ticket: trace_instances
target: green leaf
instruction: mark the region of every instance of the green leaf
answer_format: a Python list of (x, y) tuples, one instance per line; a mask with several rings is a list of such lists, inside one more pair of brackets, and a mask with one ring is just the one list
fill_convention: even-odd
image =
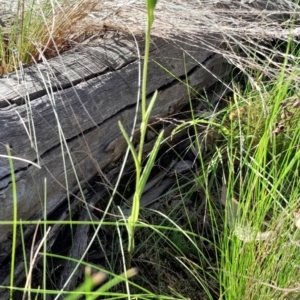
[(145, 123), (148, 123), (149, 118), (152, 110), (154, 106), (158, 93), (159, 92), (155, 91), (151, 99), (146, 111), (145, 118)]
[(129, 137), (126, 132), (121, 122), (119, 121), (118, 123), (121, 131), (129, 147), (135, 163), (136, 167), (140, 165), (139, 163), (137, 154), (133, 144), (132, 143), (129, 138)]
[(161, 131), (158, 137), (152, 150), (148, 159), (145, 167), (142, 174), (139, 187), (141, 191), (143, 191), (153, 166), (159, 149), (160, 144), (163, 138), (164, 131)]

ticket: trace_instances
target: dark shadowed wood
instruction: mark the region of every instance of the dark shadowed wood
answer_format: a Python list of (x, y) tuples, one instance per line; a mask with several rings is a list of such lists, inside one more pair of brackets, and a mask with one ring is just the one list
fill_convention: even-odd
[[(14, 161), (14, 171), (17, 179), (18, 201), (18, 217), (24, 219), (41, 218), (44, 209), (43, 198), (45, 179), (47, 179), (47, 213), (51, 213), (67, 196), (67, 190), (73, 193), (77, 192), (79, 184), (83, 185), (101, 170), (121, 157), (126, 147), (118, 126), (118, 120), (122, 122), (126, 129), (130, 132), (135, 114), (139, 83), (139, 60), (137, 46), (133, 38), (129, 35), (116, 33), (107, 33), (105, 37), (85, 46), (79, 46), (74, 49), (48, 61), (32, 66), (0, 79), (0, 154), (6, 154), (6, 143), (11, 147), (13, 155), (40, 164), (41, 170), (23, 161)], [(149, 98), (155, 90), (159, 91), (157, 102), (153, 111), (153, 118), (166, 116), (174, 113), (188, 102), (187, 87), (174, 77), (185, 79), (185, 69), (191, 85), (199, 90), (207, 89), (228, 73), (229, 68), (221, 56), (206, 50), (199, 44), (193, 46), (178, 42), (168, 41), (153, 37), (147, 94)], [(10, 171), (7, 159), (0, 157), (0, 220), (12, 220), (13, 201), (12, 197)], [(0, 226), (0, 253), (5, 254), (10, 232), (10, 226)], [(138, 36), (138, 45), (143, 56), (143, 38)], [(168, 72), (158, 65), (162, 65)]]

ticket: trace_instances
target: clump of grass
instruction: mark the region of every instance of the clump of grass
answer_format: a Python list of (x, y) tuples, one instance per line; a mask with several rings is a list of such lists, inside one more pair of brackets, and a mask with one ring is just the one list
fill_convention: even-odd
[[(293, 80), (298, 77), (297, 70), (287, 79), (284, 71), (280, 74), (278, 79), (261, 86), (259, 90), (255, 90), (247, 88), (243, 94), (240, 89), (235, 91), (234, 96), (229, 102), (226, 108), (207, 123), (213, 131), (219, 132), (224, 126), (227, 130), (220, 144), (214, 142), (214, 151), (209, 161), (202, 161), (203, 168), (199, 182), (203, 182), (204, 187), (208, 192), (208, 206), (218, 201), (225, 206), (225, 213), (223, 217), (224, 229), (220, 235), (218, 223), (213, 224), (215, 232), (219, 232), (219, 238), (215, 243), (221, 247), (221, 252), (216, 254), (220, 259), (218, 268), (220, 287), (220, 294), (229, 299), (257, 299), (257, 295), (269, 299), (283, 299), (288, 295), (289, 299), (296, 299), (299, 292), (299, 287), (297, 281), (299, 274), (299, 261), (297, 253), (299, 246), (297, 242), (299, 238), (299, 220), (298, 215), (299, 203), (299, 161), (300, 151), (299, 147), (300, 127), (299, 122), (300, 112), (298, 99), (294, 96), (297, 91)], [(209, 179), (220, 176), (213, 188), (218, 191), (219, 201), (211, 196), (211, 187), (208, 183)], [(211, 212), (219, 221), (219, 216), (216, 209), (212, 207)], [(205, 121), (195, 119), (194, 123), (199, 124)]]
[[(299, 291), (297, 280), (299, 276), (299, 261), (297, 253), (299, 246), (299, 181), (300, 131), (300, 103), (297, 96), (298, 90), (298, 71), (296, 67), (292, 70), (283, 69), (278, 75), (277, 79), (262, 81), (262, 76), (251, 80), (256, 82), (255, 86), (248, 83), (244, 89), (234, 88), (233, 97), (228, 99), (226, 108), (206, 118), (194, 116), (192, 120), (181, 125), (175, 130), (181, 130), (189, 126), (193, 128), (195, 133), (193, 145), (198, 151), (200, 171), (195, 181), (205, 191), (206, 197), (207, 214), (211, 216), (210, 224), (214, 239), (216, 265), (210, 267), (219, 274), (219, 295), (228, 299), (257, 299), (258, 295), (267, 299), (297, 299)], [(206, 130), (200, 129), (205, 124)], [(220, 208), (220, 203), (224, 208)]]
[(10, 16), (5, 23), (5, 27), (0, 27), (0, 62), (3, 72), (6, 73), (13, 71), (21, 65), (37, 61), (43, 56), (47, 58), (55, 56), (64, 51), (70, 48), (70, 42), (77, 42), (83, 32), (74, 31), (78, 22), (86, 17), (87, 13), (93, 9), (99, 2), (92, 0), (84, 0), (72, 2), (64, 0), (52, 1), (44, 1), (18, 0), (16, 8), (9, 12)]
[[(228, 210), (232, 208), (233, 197), (238, 200), (235, 204), (235, 214), (227, 213), (227, 220), (228, 228), (224, 234), (222, 260), (220, 270), (225, 295), (230, 297), (254, 299), (259, 295), (266, 297), (280, 299), (288, 293), (291, 300), (295, 295), (299, 269), (295, 266), (300, 262), (294, 258), (292, 267), (291, 259), (296, 253), (297, 247), (291, 240), (298, 235), (297, 230), (293, 224), (293, 212), (297, 206), (299, 191), (298, 157), (299, 153), (299, 112), (295, 104), (290, 97), (290, 93), (294, 92), (290, 80), (284, 83), (281, 76), (267, 93), (263, 94), (264, 99), (262, 103), (258, 93), (250, 93), (247, 104), (237, 97), (236, 103), (240, 112), (236, 119), (232, 119), (233, 134), (228, 146), (228, 151), (230, 158), (227, 163), (226, 189), (225, 204)], [(286, 110), (287, 100), (292, 110)], [(263, 102), (268, 112), (264, 114)], [(237, 164), (230, 163), (237, 160)]]

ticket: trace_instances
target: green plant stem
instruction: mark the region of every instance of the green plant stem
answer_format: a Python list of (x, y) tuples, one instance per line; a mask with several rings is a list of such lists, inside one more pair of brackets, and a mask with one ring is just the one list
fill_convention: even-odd
[(141, 133), (139, 150), (138, 157), (138, 158), (141, 163), (142, 159), (143, 149), (145, 136), (146, 132), (146, 124), (144, 123), (145, 119), (146, 111), (146, 105), (147, 87), (147, 83), (148, 65), (149, 59), (150, 45), (151, 27), (152, 23), (150, 18), (149, 15), (150, 12), (148, 12), (147, 23), (146, 31), (145, 44), (144, 62), (143, 67), (142, 93), (141, 110), (142, 122), (140, 127)]
[[(147, 79), (150, 45), (151, 29), (154, 19), (154, 10), (157, 0), (147, 0), (147, 21), (145, 37), (145, 48), (143, 70), (141, 109), (141, 117), (142, 121), (140, 127), (140, 140), (138, 152), (137, 154), (124, 129), (123, 128), (123, 133), (131, 149), (132, 154), (135, 159), (136, 175), (136, 183), (135, 192), (133, 198), (132, 211), (128, 221), (128, 225), (129, 243), (128, 247), (129, 257), (129, 265), (132, 253), (134, 249), (134, 228), (138, 218), (140, 207), (140, 200), (143, 189), (144, 184), (149, 175), (151, 168), (152, 168), (151, 163), (147, 164), (142, 175), (142, 167), (143, 151), (147, 127), (149, 117), (157, 95), (157, 93), (154, 94), (150, 102), (148, 109), (146, 108), (147, 84)], [(151, 161), (154, 162), (154, 159), (157, 153), (157, 149), (154, 149)], [(158, 142), (160, 142), (162, 138), (162, 134), (161, 134)]]
[(10, 294), (10, 300), (13, 300), (13, 295), (14, 279), (15, 263), (16, 249), (17, 229), (17, 197), (16, 180), (14, 172), (14, 168), (13, 161), (11, 157), (11, 153), (10, 148), (8, 145), (6, 147), (9, 158), (9, 164), (11, 172), (11, 176), (13, 201), (13, 229), (11, 256), (10, 278), (10, 287), (11, 285)]

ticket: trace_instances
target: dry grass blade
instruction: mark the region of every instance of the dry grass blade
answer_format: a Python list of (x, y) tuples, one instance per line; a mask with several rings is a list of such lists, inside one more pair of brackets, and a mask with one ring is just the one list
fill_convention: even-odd
[[(203, 41), (204, 46), (227, 57), (230, 61), (245, 71), (247, 67), (262, 71), (271, 77), (275, 75), (277, 70), (282, 69), (282, 64), (277, 61), (283, 58), (283, 54), (268, 46), (274, 39), (286, 41), (293, 37), (299, 36), (300, 28), (297, 22), (300, 11), (300, 6), (290, 0), (278, 1), (265, 1), (261, 0), (247, 1), (238, 1), (218, 0), (214, 1), (202, 0), (192, 0), (188, 1), (178, 0), (159, 0), (156, 10), (156, 20), (153, 27), (153, 34), (175, 41), (180, 36), (185, 38), (187, 43), (192, 43), (199, 39)], [(104, 1), (100, 9), (96, 8), (85, 21), (92, 28), (98, 26), (117, 29), (139, 33), (143, 32), (145, 21), (145, 4), (140, 1), (132, 1), (117, 0), (113, 1)], [(268, 61), (270, 66), (265, 68), (254, 53), (258, 53)], [(223, 41), (227, 49), (216, 47), (213, 40)], [(236, 48), (241, 48), (238, 56)], [(291, 56), (291, 60), (296, 58)]]
[[(297, 37), (300, 33), (300, 29), (298, 19), (300, 11), (299, 5), (290, 0), (277, 1), (249, 0), (236, 1), (220, 0), (211, 1), (205, 0), (192, 0), (188, 1), (178, 0), (159, 0), (156, 10), (156, 20), (153, 27), (153, 34), (175, 41), (179, 36), (184, 37), (187, 43), (192, 43), (199, 39), (203, 41), (204, 46), (227, 57), (233, 63), (245, 71), (250, 67), (264, 72), (271, 77), (276, 74), (276, 70), (280, 70), (283, 65), (277, 61), (283, 58), (282, 54), (266, 44), (276, 39), (286, 41), (292, 36)], [(146, 10), (144, 1), (127, 1), (122, 0), (106, 1), (84, 0), (68, 2), (64, 0), (51, 2), (51, 12), (47, 16), (38, 8), (43, 6), (43, 0), (35, 9), (37, 14), (41, 14), (44, 20), (42, 27), (34, 33), (35, 36), (28, 37), (38, 50), (33, 53), (34, 58), (39, 58), (43, 55), (51, 57), (67, 49), (75, 43), (79, 43), (87, 38), (109, 29), (137, 33), (144, 33)], [(6, 0), (0, 0), (0, 22), (6, 24), (16, 10), (16, 6)], [(257, 56), (253, 57), (254, 50), (268, 61), (270, 67), (263, 66)], [(215, 46), (214, 40), (223, 41), (226, 49)], [(29, 1), (24, 1), (25, 10), (33, 9)], [(238, 56), (236, 48), (240, 48)], [(296, 57), (290, 57), (291, 61)], [(4, 31), (8, 30), (7, 25)]]
[[(51, 227), (49, 227), (45, 235), (41, 240), (40, 243), (36, 249), (35, 253), (33, 253), (34, 248), (34, 244), (36, 237), (38, 227), (37, 225), (36, 230), (33, 239), (33, 241), (30, 258), (30, 268), (27, 277), (26, 283), (24, 289), (25, 289), (22, 300), (26, 299), (26, 289), (29, 289), (31, 284), (32, 275), (33, 269), (34, 268), (37, 257), (41, 248), (42, 247), (45, 240), (49, 234), (51, 229)], [(30, 300), (30, 289), (28, 292), (29, 298)]]

